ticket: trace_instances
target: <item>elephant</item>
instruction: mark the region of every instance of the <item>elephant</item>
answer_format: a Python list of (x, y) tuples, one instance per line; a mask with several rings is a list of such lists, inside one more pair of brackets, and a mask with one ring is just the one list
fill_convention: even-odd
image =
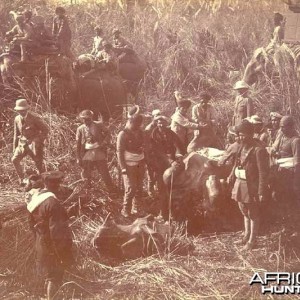
[(95, 116), (101, 115), (103, 121), (107, 121), (111, 118), (116, 119), (122, 117), (123, 107), (126, 105), (127, 99), (126, 89), (120, 77), (104, 70), (98, 70), (95, 72), (82, 72), (77, 68), (75, 77), (76, 79), (76, 106), (78, 110), (88, 109), (93, 111)]
[(3, 53), (0, 57), (0, 63), (1, 79), (4, 90), (4, 96), (14, 97), (14, 90), (17, 95), (25, 93), (38, 101), (41, 106), (56, 108), (64, 111), (68, 111), (75, 106), (70, 96), (74, 94), (76, 88), (74, 74), (72, 67), (72, 62), (66, 57), (55, 55), (37, 55), (33, 61), (23, 62), (19, 62), (19, 56), (9, 53)]
[(116, 53), (119, 53), (118, 60), (118, 73), (125, 81), (128, 93), (131, 93), (133, 97), (137, 98), (138, 90), (138, 86), (144, 75), (147, 67), (146, 62), (139, 58), (137, 54), (133, 50), (125, 48), (120, 49), (115, 49)]

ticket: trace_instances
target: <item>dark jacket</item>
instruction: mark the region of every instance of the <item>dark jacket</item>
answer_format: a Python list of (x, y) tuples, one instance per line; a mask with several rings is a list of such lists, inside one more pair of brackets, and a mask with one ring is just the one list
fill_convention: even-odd
[(35, 236), (37, 255), (37, 259), (39, 263), (44, 264), (55, 259), (56, 263), (67, 265), (71, 264), (73, 260), (72, 249), (72, 239), (70, 230), (68, 226), (68, 219), (66, 211), (55, 197), (49, 197), (38, 206), (30, 215), (30, 224)]
[(30, 112), (29, 111), (25, 119), (25, 120), (19, 115), (15, 117), (14, 124), (14, 138), (13, 143), (14, 149), (18, 146), (18, 142), (20, 137), (24, 137), (28, 139), (30, 141), (35, 141), (39, 140), (41, 143), (46, 138), (49, 132), (49, 129), (45, 122), (39, 117), (36, 115)]
[(68, 17), (66, 16), (61, 17), (55, 16), (53, 20), (52, 34), (55, 36), (59, 39), (67, 41), (71, 40), (71, 29), (70, 29)]
[(250, 198), (257, 201), (259, 195), (267, 196), (268, 192), (269, 165), (269, 158), (266, 149), (261, 146), (261, 144), (253, 139), (252, 143), (251, 148), (248, 155), (244, 162), (241, 165), (240, 160), (241, 152), (243, 148), (242, 145), (237, 155), (237, 156), (234, 168), (241, 166), (244, 170), (245, 168), (247, 185)]
[(162, 154), (169, 155), (172, 160), (175, 160), (176, 149), (181, 155), (185, 155), (185, 151), (184, 147), (176, 133), (171, 130), (172, 129), (166, 128), (165, 130), (162, 134), (158, 128), (154, 128), (150, 136), (149, 145), (148, 144), (150, 154), (154, 159), (156, 155), (158, 155)]

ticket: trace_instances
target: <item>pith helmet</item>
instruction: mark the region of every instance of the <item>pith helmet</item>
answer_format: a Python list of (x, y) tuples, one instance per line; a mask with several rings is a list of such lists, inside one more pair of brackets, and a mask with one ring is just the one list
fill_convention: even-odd
[(114, 29), (113, 31), (113, 35), (117, 34), (121, 34), (121, 31), (118, 29)]
[(84, 110), (79, 114), (79, 118), (84, 119), (93, 119), (94, 113), (90, 110)]
[(263, 122), (263, 120), (257, 115), (253, 115), (249, 118), (249, 122), (253, 124), (262, 124)]
[(188, 107), (190, 107), (192, 102), (188, 99), (180, 99), (177, 101), (178, 107), (190, 108)]
[(247, 83), (241, 80), (242, 81), (237, 81), (234, 86), (233, 88), (234, 90), (245, 89), (249, 89), (250, 87)]
[(19, 99), (17, 100), (16, 101), (16, 105), (14, 109), (17, 111), (19, 111), (28, 110), (30, 107), (26, 99)]

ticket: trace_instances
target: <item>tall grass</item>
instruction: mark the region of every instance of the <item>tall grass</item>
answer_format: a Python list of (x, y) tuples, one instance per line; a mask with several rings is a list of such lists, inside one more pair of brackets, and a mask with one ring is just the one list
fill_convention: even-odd
[[(76, 55), (90, 51), (94, 25), (102, 26), (108, 39), (110, 39), (113, 28), (118, 27), (133, 44), (138, 54), (146, 60), (148, 68), (140, 87), (139, 102), (146, 112), (158, 107), (167, 115), (171, 115), (175, 107), (173, 95), (174, 89), (179, 90), (196, 102), (201, 91), (209, 91), (213, 97), (213, 102), (218, 112), (220, 131), (223, 135), (232, 113), (234, 96), (232, 86), (234, 82), (242, 77), (242, 73), (253, 52), (256, 48), (267, 44), (272, 30), (272, 15), (274, 10), (285, 11), (285, 7), (280, 0), (254, 0), (174, 1), (168, 0), (146, 1), (129, 9), (124, 1), (101, 0), (71, 1), (0, 1), (0, 15), (5, 31), (8, 27), (8, 12), (22, 5), (34, 8), (46, 18), (46, 22), (50, 26), (55, 5), (65, 4), (73, 31), (73, 49)], [(260, 244), (268, 246), (248, 255), (243, 254), (232, 243), (238, 238), (238, 234), (227, 234), (194, 240), (196, 247), (195, 256), (179, 257), (175, 255), (168, 255), (160, 259), (152, 257), (122, 264), (112, 269), (92, 248), (89, 241), (104, 215), (103, 211), (94, 221), (84, 215), (73, 221), (73, 227), (78, 269), (68, 273), (69, 284), (62, 288), (67, 290), (67, 299), (146, 299), (260, 299), (259, 291), (249, 288), (248, 281), (256, 269), (273, 271), (277, 268), (287, 270), (299, 265), (299, 258), (288, 261), (280, 255), (281, 243), (277, 236), (264, 236), (260, 238)], [(23, 216), (8, 223), (2, 232), (1, 239), (2, 243), (0, 265), (4, 288), (0, 290), (0, 296), (12, 295), (18, 298), (33, 297), (35, 287), (31, 285), (35, 280), (32, 249), (24, 245), (30, 245), (30, 232), (24, 227), (25, 219)], [(46, 148), (47, 168), (57, 168), (61, 162), (68, 161), (67, 172), (79, 174), (79, 170), (74, 164), (74, 145), (75, 119), (55, 114), (48, 105), (52, 97), (50, 83), (52, 78), (48, 78), (48, 89), (44, 88), (40, 80), (36, 80), (35, 87), (28, 91), (26, 84), (20, 84), (16, 94), (26, 95), (36, 103), (34, 110), (45, 118), (51, 129), (49, 140)], [(286, 102), (282, 99), (288, 92), (284, 83), (288, 75), (281, 68), (282, 78), (276, 83), (266, 76), (251, 90), (251, 95), (256, 104), (257, 113), (266, 118), (271, 110), (283, 110)], [(5, 146), (2, 150), (0, 167), (1, 173), (10, 175), (10, 183), (14, 183), (15, 176), (10, 161), (12, 137), (12, 120), (9, 120), (5, 136)], [(2, 203), (16, 202), (21, 195), (13, 190), (16, 186), (11, 184), (7, 197), (2, 196)], [(107, 199), (99, 198), (100, 206), (107, 213)], [(72, 296), (74, 281), (77, 289), (76, 296)], [(114, 202), (113, 210), (117, 211), (118, 202)]]

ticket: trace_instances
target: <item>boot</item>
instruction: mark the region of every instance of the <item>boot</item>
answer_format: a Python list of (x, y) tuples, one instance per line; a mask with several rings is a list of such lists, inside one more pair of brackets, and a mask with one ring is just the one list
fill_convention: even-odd
[(251, 250), (255, 247), (256, 239), (259, 227), (259, 220), (257, 219), (255, 220), (251, 220), (250, 223), (250, 236), (248, 241), (243, 248), (243, 250)]
[(236, 245), (243, 245), (247, 244), (248, 240), (249, 242), (250, 234), (251, 226), (250, 219), (246, 217), (244, 217), (244, 229), (245, 231), (243, 237), (240, 241), (235, 242)]

